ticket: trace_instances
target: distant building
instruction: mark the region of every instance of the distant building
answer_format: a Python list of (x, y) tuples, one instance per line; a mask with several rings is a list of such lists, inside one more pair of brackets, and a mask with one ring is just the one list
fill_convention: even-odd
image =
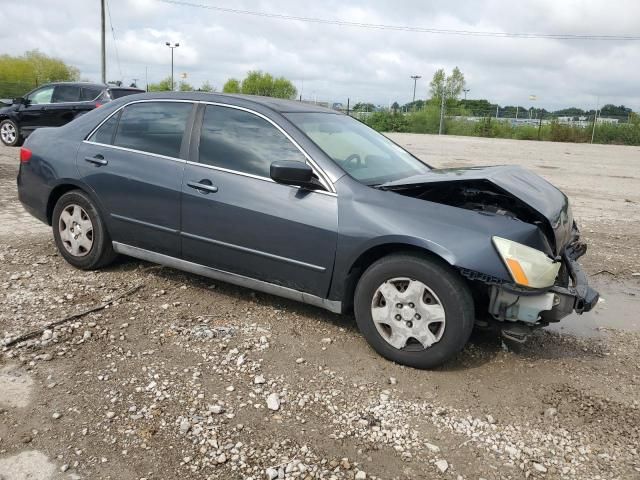
[(596, 121), (600, 124), (617, 124), (619, 123), (619, 119), (615, 118), (602, 117), (598, 117)]

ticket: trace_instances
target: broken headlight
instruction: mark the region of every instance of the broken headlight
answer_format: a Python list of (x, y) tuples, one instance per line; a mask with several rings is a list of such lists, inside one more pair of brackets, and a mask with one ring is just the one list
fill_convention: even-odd
[(513, 241), (499, 237), (494, 236), (492, 239), (495, 247), (505, 264), (511, 276), (516, 284), (535, 289), (551, 287), (555, 282), (561, 263), (554, 260), (541, 251)]

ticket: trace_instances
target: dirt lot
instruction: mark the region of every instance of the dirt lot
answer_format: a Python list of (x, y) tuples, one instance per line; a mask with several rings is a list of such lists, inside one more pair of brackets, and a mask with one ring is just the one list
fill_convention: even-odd
[(72, 269), (57, 255), (49, 230), (21, 212), (15, 193), (17, 150), (0, 148), (0, 342), (63, 317), (115, 299), (107, 308), (86, 315), (16, 346), (4, 347), (0, 356), (0, 479), (152, 479), (377, 478), (518, 479), (523, 478), (640, 479), (640, 318), (640, 148), (613, 147), (394, 134), (393, 138), (435, 166), (505, 163), (522, 163), (568, 192), (590, 249), (583, 263), (605, 300), (596, 311), (538, 333), (525, 346), (504, 343), (493, 334), (477, 333), (455, 361), (435, 371), (415, 371), (384, 361), (368, 348), (349, 317), (339, 317), (314, 308), (125, 258), (102, 272), (83, 272)]

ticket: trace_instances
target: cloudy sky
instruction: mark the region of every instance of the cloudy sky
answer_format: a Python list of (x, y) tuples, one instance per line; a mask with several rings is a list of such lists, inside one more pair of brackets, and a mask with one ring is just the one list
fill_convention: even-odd
[[(258, 69), (291, 79), (305, 98), (329, 101), (370, 101), (380, 104), (411, 101), (413, 83), (409, 75), (419, 74), (417, 98), (427, 96), (428, 82), (436, 69), (458, 66), (466, 75), (470, 98), (487, 98), (502, 105), (510, 104), (531, 105), (528, 95), (537, 94), (537, 105), (555, 109), (567, 106), (595, 107), (598, 96), (601, 103), (624, 104), (640, 111), (640, 41), (580, 41), (459, 36), (349, 27), (243, 15), (181, 5), (166, 4), (159, 0), (108, 0), (116, 41), (108, 29), (107, 44), (108, 79), (130, 83), (134, 77), (143, 86), (146, 72), (151, 83), (170, 74), (170, 53), (165, 41), (179, 42), (181, 46), (175, 50), (175, 72), (187, 74), (187, 80), (196, 87), (206, 80), (220, 90), (227, 77), (242, 77), (247, 70)], [(636, 0), (329, 0), (314, 2), (287, 0), (187, 0), (191, 3), (279, 14), (366, 23), (457, 30), (557, 34), (640, 35), (640, 2)], [(11, 8), (0, 8), (0, 53), (18, 54), (35, 48), (79, 67), (83, 79), (99, 80), (100, 0), (0, 0), (0, 4), (11, 3)]]

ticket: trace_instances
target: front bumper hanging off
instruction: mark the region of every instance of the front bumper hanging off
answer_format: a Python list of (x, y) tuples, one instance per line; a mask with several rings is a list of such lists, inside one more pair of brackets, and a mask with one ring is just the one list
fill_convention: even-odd
[(532, 326), (540, 322), (544, 325), (553, 322), (557, 322), (573, 312), (580, 314), (592, 310), (599, 301), (599, 293), (589, 286), (587, 277), (577, 260), (586, 250), (586, 245), (576, 242), (565, 249), (562, 258), (563, 265), (566, 270), (567, 286), (556, 285), (543, 292), (534, 292), (516, 291), (501, 285), (495, 285), (491, 287), (489, 313), (499, 321), (523, 322)]

